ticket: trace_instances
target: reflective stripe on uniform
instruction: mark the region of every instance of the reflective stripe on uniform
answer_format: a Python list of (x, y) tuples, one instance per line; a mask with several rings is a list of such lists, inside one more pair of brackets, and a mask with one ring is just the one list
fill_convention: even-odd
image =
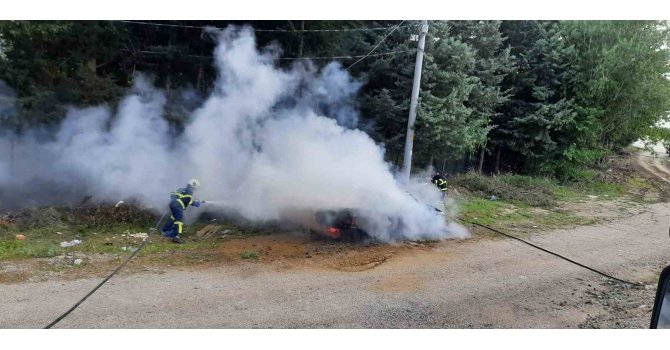
[(178, 192), (174, 192), (172, 193), (180, 198), (192, 198), (193, 196), (189, 194), (185, 194)]
[(186, 206), (184, 202), (183, 203), (183, 199), (187, 198), (191, 201), (189, 201), (192, 205), (193, 201), (193, 196), (188, 194), (183, 194), (179, 192), (173, 192), (172, 194), (178, 198), (175, 198), (176, 201), (179, 202), (182, 207), (182, 209), (186, 209)]
[(174, 224), (178, 226), (178, 233), (181, 234), (182, 232), (183, 226), (183, 222), (179, 221), (175, 221)]

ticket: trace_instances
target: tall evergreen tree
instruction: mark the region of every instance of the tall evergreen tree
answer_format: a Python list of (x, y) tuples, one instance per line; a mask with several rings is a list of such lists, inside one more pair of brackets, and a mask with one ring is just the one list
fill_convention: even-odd
[[(504, 154), (504, 159), (508, 160), (512, 169), (534, 171), (545, 161), (551, 161), (561, 157), (573, 139), (576, 122), (576, 114), (570, 88), (574, 84), (575, 74), (571, 65), (575, 50), (566, 44), (556, 22), (532, 21), (510, 21), (503, 23), (502, 29), (516, 62), (515, 68), (504, 81), (505, 88), (511, 92), (512, 97), (494, 120), (496, 127), (492, 133), (492, 139), (497, 148), (495, 171), (499, 170), (500, 152), (512, 154)], [(515, 154), (521, 155), (522, 164), (514, 164)]]
[(421, 100), (417, 130), (417, 152), (424, 163), (433, 159), (457, 159), (485, 146), (488, 134), (491, 128), (490, 122), (496, 115), (496, 109), (508, 99), (501, 87), (502, 78), (509, 72), (513, 63), (507, 50), (503, 45), (503, 38), (499, 30), (500, 22), (490, 21), (452, 21), (434, 23), (427, 39), (426, 59), (422, 83)]
[(110, 69), (109, 63), (118, 59), (120, 55), (119, 47), (122, 35), (110, 22), (98, 21), (46, 21), (42, 22), (16, 21), (2, 21), (0, 25), (0, 37), (3, 53), (0, 59), (0, 78), (17, 91), (23, 119), (26, 124), (38, 124), (56, 121), (63, 111), (57, 107), (64, 104), (97, 104), (109, 101), (121, 92), (116, 82), (120, 77), (117, 73), (124, 74)]
[[(452, 34), (471, 46), (476, 50), (476, 60), (474, 73), (479, 80), (469, 97), (467, 103), (473, 110), (473, 119), (484, 120), (488, 132), (491, 128), (491, 121), (500, 115), (498, 110), (502, 104), (508, 101), (510, 93), (502, 88), (502, 81), (513, 69), (515, 62), (510, 53), (510, 48), (504, 43), (505, 39), (500, 29), (502, 21), (451, 21)], [(488, 134), (481, 147), (477, 167), (478, 171), (482, 170), (487, 144)]]

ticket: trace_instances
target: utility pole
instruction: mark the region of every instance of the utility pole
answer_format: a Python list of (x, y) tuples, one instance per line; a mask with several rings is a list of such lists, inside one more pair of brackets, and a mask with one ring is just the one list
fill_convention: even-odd
[(300, 36), (300, 40), (298, 54), (299, 57), (303, 57), (304, 38), (305, 22), (303, 19), (301, 22), (300, 28), (301, 30)]
[(422, 23), (419, 35), (417, 52), (416, 56), (415, 67), (409, 114), (404, 155), (403, 172), (403, 178), (405, 184), (409, 184), (412, 160), (414, 133), (414, 126), (416, 119), (419, 92), (425, 43), (425, 39), (428, 29), (428, 24), (425, 19)]

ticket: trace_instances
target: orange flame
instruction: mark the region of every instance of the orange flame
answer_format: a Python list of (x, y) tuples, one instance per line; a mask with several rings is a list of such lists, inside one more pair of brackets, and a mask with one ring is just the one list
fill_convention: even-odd
[(340, 230), (334, 227), (328, 227), (327, 229), (327, 233), (332, 237), (337, 238), (340, 236)]

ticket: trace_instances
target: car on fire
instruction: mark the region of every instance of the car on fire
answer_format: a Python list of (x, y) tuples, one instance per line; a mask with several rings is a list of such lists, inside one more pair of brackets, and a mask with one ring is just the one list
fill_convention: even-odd
[[(315, 216), (317, 227), (310, 230), (318, 237), (322, 237), (344, 241), (358, 241), (372, 238), (369, 232), (364, 229), (370, 225), (366, 225), (366, 219), (361, 210), (351, 209), (342, 209), (340, 210), (323, 210), (315, 212)], [(391, 231), (403, 232), (405, 225), (401, 217), (387, 217), (388, 222), (392, 225)], [(444, 212), (431, 206), (427, 206), (428, 210), (432, 211), (437, 215), (444, 216)]]

